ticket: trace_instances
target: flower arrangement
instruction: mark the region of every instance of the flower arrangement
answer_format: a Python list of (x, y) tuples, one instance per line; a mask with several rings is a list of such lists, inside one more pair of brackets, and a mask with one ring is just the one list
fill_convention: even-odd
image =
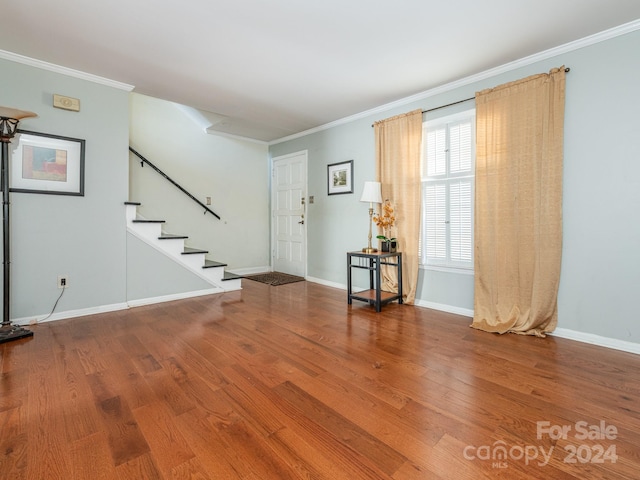
[(377, 235), (376, 238), (380, 239), (384, 242), (396, 241), (396, 237), (391, 237), (391, 229), (395, 224), (396, 218), (394, 214), (394, 210), (389, 200), (387, 198), (382, 205), (381, 213), (375, 214), (373, 218), (374, 221), (378, 227), (382, 228), (383, 235)]

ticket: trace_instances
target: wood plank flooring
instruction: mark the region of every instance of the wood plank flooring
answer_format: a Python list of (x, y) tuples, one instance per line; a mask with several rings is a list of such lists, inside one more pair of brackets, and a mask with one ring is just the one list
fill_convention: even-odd
[(550, 337), (545, 339), (485, 333), (469, 328), (470, 319), (418, 307), (389, 304), (379, 314), (361, 301), (348, 307), (344, 291), (306, 282), (274, 287), (246, 280), (240, 291), (43, 324), (33, 327), (34, 338), (0, 345), (0, 479), (120, 479), (247, 479), (350, 479), (640, 479), (640, 356)]

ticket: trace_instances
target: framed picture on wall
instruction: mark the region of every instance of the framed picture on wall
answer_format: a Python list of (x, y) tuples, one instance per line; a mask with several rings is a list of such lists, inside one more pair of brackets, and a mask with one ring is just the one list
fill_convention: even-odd
[(84, 196), (84, 172), (85, 140), (29, 131), (19, 130), (10, 146), (11, 150), (10, 173), (10, 192), (16, 192)]
[(353, 193), (353, 160), (331, 164), (328, 165), (328, 195), (345, 194)]

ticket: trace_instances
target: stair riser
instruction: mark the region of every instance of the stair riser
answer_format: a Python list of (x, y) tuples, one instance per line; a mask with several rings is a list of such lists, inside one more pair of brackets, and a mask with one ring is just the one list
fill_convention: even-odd
[(195, 270), (198, 269), (203, 270), (202, 267), (204, 264), (205, 258), (205, 254), (191, 254), (187, 255), (180, 255), (179, 262)]
[(129, 224), (131, 229), (135, 231), (141, 236), (145, 238), (150, 240), (156, 238), (160, 236), (162, 232), (162, 224), (156, 223), (133, 223), (133, 222)]
[(135, 205), (126, 205), (126, 218), (127, 224), (131, 224), (131, 223), (135, 218), (136, 220), (137, 212), (137, 206)]
[(224, 271), (223, 267), (216, 267), (214, 268), (210, 268), (202, 269), (202, 274), (218, 284), (221, 284), (224, 275)]
[(149, 242), (157, 246), (164, 251), (173, 256), (178, 258), (182, 256), (182, 252), (184, 251), (184, 239), (159, 240), (158, 238), (149, 239)]

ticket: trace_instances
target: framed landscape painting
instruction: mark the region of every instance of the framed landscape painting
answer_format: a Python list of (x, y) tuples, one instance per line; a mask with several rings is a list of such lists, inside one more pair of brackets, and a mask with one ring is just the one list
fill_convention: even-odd
[(328, 195), (343, 194), (353, 193), (353, 160), (331, 164), (328, 165)]

